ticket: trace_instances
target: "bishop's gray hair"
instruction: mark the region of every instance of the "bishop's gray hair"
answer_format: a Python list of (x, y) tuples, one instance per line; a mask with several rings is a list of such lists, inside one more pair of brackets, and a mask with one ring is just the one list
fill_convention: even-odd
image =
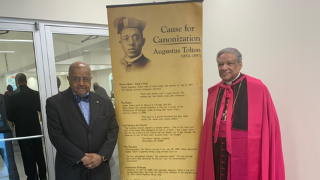
[(242, 55), (237, 49), (233, 48), (232, 48), (228, 47), (230, 48), (225, 48), (219, 51), (216, 58), (218, 61), (218, 59), (221, 55), (225, 53), (229, 53), (234, 54), (236, 59), (238, 63), (241, 63), (242, 61)]

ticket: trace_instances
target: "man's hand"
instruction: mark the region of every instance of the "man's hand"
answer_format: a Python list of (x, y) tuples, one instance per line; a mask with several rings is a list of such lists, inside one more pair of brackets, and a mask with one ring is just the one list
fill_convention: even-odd
[(93, 169), (97, 167), (101, 164), (102, 160), (101, 156), (99, 154), (95, 153), (85, 153), (85, 156), (80, 160), (82, 161), (84, 166), (89, 169)]
[(86, 166), (90, 164), (90, 157), (89, 157), (85, 155), (81, 160), (81, 162), (82, 162), (84, 166)]

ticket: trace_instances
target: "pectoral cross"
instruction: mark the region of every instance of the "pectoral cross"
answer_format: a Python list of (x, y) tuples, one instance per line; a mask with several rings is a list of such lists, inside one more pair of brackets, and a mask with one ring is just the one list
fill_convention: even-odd
[(227, 116), (228, 106), (229, 99), (227, 99), (226, 105), (224, 109), (224, 112), (221, 117), (221, 120), (226, 121), (227, 120)]
[(227, 110), (222, 114), (222, 118), (220, 118), (224, 121), (228, 120), (227, 119)]

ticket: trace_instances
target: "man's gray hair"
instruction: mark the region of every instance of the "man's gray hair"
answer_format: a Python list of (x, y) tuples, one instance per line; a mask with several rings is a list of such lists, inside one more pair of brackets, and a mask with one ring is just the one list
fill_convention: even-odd
[(220, 50), (217, 55), (217, 59), (216, 57), (217, 61), (218, 59), (221, 55), (225, 53), (229, 53), (234, 54), (236, 59), (238, 63), (241, 63), (242, 61), (242, 55), (237, 49), (233, 48), (225, 48), (221, 50)]

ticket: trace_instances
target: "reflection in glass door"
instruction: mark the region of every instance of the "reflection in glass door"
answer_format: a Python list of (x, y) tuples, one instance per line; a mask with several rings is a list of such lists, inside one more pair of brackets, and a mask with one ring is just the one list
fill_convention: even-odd
[(34, 179), (38, 178), (42, 179), (47, 177), (46, 165), (44, 151), (43, 135), (40, 99), (38, 91), (38, 82), (37, 75), (33, 33), (31, 32), (21, 32), (9, 30), (0, 30), (0, 117), (0, 179), (25, 179), (30, 178)]

